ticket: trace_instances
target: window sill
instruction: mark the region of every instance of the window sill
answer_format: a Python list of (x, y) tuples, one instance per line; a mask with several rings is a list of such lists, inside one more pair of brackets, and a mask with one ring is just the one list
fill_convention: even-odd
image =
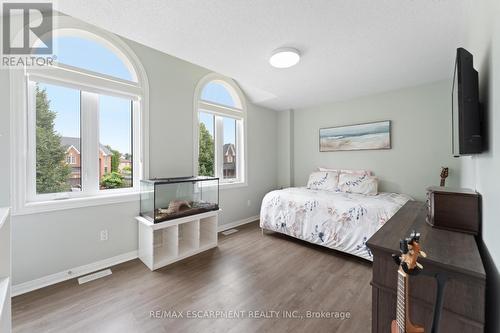
[(105, 205), (116, 204), (135, 201), (139, 203), (140, 197), (140, 193), (136, 191), (132, 192), (98, 195), (89, 197), (75, 198), (59, 200), (36, 202), (30, 202), (25, 204), (17, 209), (11, 214), (14, 216), (26, 215), (72, 209)]
[(221, 190), (228, 189), (240, 188), (247, 187), (248, 185), (248, 183), (244, 182), (236, 182), (232, 183), (219, 183), (219, 186)]

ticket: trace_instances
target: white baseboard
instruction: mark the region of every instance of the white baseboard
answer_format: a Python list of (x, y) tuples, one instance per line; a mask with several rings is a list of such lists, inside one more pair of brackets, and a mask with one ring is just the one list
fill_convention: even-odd
[(245, 219), (229, 223), (221, 225), (218, 226), (218, 232), (220, 232), (233, 228), (249, 223), (256, 221), (260, 219), (260, 217), (261, 216), (257, 215)]
[(12, 286), (12, 297), (19, 295), (38, 289), (64, 281), (75, 278), (122, 263), (134, 259), (138, 257), (138, 251), (136, 250), (89, 264), (81, 266), (40, 278)]
[[(136, 250), (89, 264), (73, 268), (46, 276), (37, 279), (12, 286), (12, 297), (16, 296), (38, 289), (74, 278), (89, 274), (93, 272), (108, 268), (115, 265), (134, 259), (138, 257), (138, 251)], [(218, 232), (224, 231), (233, 228), (259, 220), (260, 216), (256, 215), (245, 219), (218, 226)]]

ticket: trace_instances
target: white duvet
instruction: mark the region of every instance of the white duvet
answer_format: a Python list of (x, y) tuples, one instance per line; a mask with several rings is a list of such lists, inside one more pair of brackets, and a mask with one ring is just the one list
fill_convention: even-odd
[(282, 190), (272, 191), (265, 196), (262, 203), (260, 217), (260, 224), (261, 228), (282, 233), (313, 243), (361, 257), (368, 260), (372, 260), (372, 255), (365, 242), (408, 201), (412, 199), (408, 195), (393, 193), (380, 193), (376, 196), (317, 190), (312, 190), (305, 188), (288, 188)]

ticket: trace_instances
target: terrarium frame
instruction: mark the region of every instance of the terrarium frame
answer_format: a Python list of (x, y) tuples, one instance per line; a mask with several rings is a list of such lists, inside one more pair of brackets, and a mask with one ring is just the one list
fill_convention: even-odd
[[(147, 180), (141, 180), (141, 185), (150, 186), (147, 191), (141, 190), (140, 210), (141, 216), (154, 223), (159, 223), (202, 213), (219, 210), (219, 200), (220, 190), (218, 177), (208, 177), (202, 176), (192, 177), (160, 178), (155, 178)], [(158, 203), (159, 187), (165, 185), (177, 185), (175, 198), (179, 189), (178, 185), (183, 183), (193, 183), (190, 201), (177, 198), (169, 200), (167, 207), (159, 207)], [(207, 189), (217, 196), (214, 202), (203, 201), (203, 189)], [(149, 202), (149, 208), (144, 207), (146, 202)], [(152, 197), (147, 198), (146, 195), (151, 195), (151, 186), (152, 188)], [(207, 182), (211, 182), (214, 184), (202, 185)], [(201, 199), (195, 200), (196, 196)], [(169, 191), (163, 191), (166, 193)]]

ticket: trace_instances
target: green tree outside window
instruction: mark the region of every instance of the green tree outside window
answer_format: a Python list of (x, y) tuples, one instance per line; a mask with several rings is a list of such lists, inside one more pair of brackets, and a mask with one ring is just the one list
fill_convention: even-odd
[(70, 182), (68, 182), (71, 171), (70, 166), (65, 163), (65, 149), (61, 144), (61, 138), (56, 132), (54, 128), (54, 123), (57, 113), (50, 109), (50, 102), (47, 97), (46, 90), (41, 90), (37, 85), (36, 90), (36, 187), (37, 193), (43, 194), (48, 193), (66, 192), (71, 190)]
[(212, 136), (209, 132), (204, 124), (200, 122), (199, 133), (199, 157), (198, 164), (199, 162), (198, 171), (199, 176), (214, 176), (214, 141)]

